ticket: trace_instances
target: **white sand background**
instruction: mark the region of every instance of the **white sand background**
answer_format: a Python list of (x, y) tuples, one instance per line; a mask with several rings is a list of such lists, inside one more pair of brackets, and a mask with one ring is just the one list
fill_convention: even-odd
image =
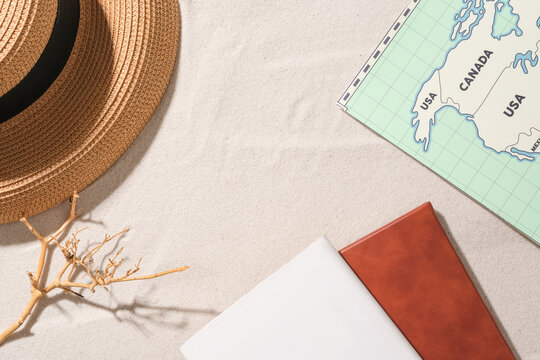
[[(540, 359), (540, 248), (427, 169), (341, 111), (334, 103), (409, 0), (381, 1), (356, 0), (196, 1), (182, 0), (182, 34), (180, 58), (164, 100), (143, 133), (113, 167), (80, 195), (80, 212), (85, 216), (72, 228), (90, 225), (82, 240), (98, 241), (105, 232), (112, 233), (128, 226), (132, 229), (124, 241), (129, 264), (144, 256), (142, 273), (156, 272), (173, 266), (191, 265), (190, 271), (145, 283), (116, 284), (109, 293), (101, 289), (82, 300), (61, 294), (41, 303), (27, 325), (0, 349), (0, 359), (181, 359), (180, 345), (228, 306), (322, 235), (326, 235), (338, 249), (423, 203), (431, 200), (442, 222), (516, 352), (524, 359)], [(5, 327), (17, 318), (29, 296), (26, 270), (34, 270), (40, 245), (21, 224), (0, 225), (0, 327)], [(51, 231), (67, 217), (68, 204), (63, 204), (30, 220), (44, 232)], [(53, 255), (51, 269), (57, 269), (62, 257)]]

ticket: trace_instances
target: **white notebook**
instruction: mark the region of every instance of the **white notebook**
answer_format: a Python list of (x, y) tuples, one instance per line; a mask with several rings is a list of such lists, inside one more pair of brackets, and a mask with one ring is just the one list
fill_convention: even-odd
[(420, 359), (417, 353), (338, 253), (326, 239), (322, 237), (287, 264), (265, 280), (212, 321), (183, 345), (181, 351), (188, 360), (301, 360)]

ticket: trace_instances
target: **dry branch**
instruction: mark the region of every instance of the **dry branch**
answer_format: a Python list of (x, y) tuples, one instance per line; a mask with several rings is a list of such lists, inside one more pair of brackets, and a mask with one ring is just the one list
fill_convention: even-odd
[[(20, 219), (41, 243), (41, 249), (35, 273), (27, 272), (30, 282), (31, 298), (18, 319), (4, 331), (0, 335), (0, 345), (22, 325), (29, 316), (39, 300), (55, 289), (59, 289), (71, 295), (82, 296), (77, 290), (87, 289), (94, 293), (96, 287), (100, 286), (106, 289), (108, 285), (120, 282), (151, 279), (169, 274), (186, 270), (189, 267), (181, 267), (150, 275), (136, 277), (132, 276), (140, 270), (142, 258), (139, 259), (135, 266), (129, 269), (121, 276), (116, 275), (118, 268), (124, 263), (124, 258), (120, 258), (123, 248), (117, 251), (113, 257), (108, 257), (105, 269), (94, 269), (94, 257), (107, 243), (128, 231), (127, 229), (113, 235), (106, 235), (101, 243), (83, 254), (78, 254), (78, 248), (80, 241), (78, 237), (79, 233), (87, 228), (75, 231), (66, 241), (63, 245), (58, 241), (59, 237), (78, 216), (75, 211), (78, 196), (75, 191), (72, 197), (69, 218), (53, 234), (47, 237), (42, 236), (25, 218)], [(47, 252), (51, 243), (60, 250), (66, 260), (54, 280), (47, 285), (41, 286), (43, 271)], [(86, 282), (78, 282), (73, 279), (78, 270), (90, 279)]]

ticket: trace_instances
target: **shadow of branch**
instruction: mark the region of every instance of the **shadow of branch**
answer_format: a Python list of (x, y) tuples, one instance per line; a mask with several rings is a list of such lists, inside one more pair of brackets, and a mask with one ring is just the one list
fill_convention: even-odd
[(32, 329), (39, 319), (45, 309), (49, 306), (53, 305), (58, 307), (68, 318), (73, 319), (73, 317), (60, 305), (64, 300), (82, 306), (90, 306), (111, 313), (118, 322), (126, 322), (134, 326), (141, 332), (147, 333), (145, 323), (152, 323), (157, 324), (162, 327), (177, 329), (183, 328), (188, 323), (183, 319), (178, 319), (178, 315), (189, 313), (194, 313), (214, 316), (219, 313), (212, 309), (203, 309), (173, 306), (168, 306), (154, 305), (136, 298), (131, 302), (125, 303), (118, 302), (111, 294), (111, 296), (116, 303), (112, 306), (108, 306), (83, 298), (61, 292), (49, 297), (46, 297), (39, 301), (25, 324), (5, 341), (6, 343), (27, 337), (34, 336)]

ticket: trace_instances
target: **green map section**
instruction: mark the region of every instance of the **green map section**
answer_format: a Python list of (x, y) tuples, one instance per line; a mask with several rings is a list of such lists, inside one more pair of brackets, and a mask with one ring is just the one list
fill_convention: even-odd
[(436, 122), (431, 129), (431, 140), (428, 151), (423, 151), (423, 146), (414, 140), (414, 129), (411, 125), (411, 110), (416, 100), (417, 93), (436, 68), (443, 64), (448, 51), (456, 45), (450, 38), (455, 21), (454, 17), (465, 4), (459, 0), (421, 0), (347, 103), (347, 112), (430, 168), (535, 241), (540, 243), (540, 161), (521, 161), (507, 153), (498, 153), (484, 146), (472, 121), (467, 120), (453, 108), (445, 107), (436, 114)]

